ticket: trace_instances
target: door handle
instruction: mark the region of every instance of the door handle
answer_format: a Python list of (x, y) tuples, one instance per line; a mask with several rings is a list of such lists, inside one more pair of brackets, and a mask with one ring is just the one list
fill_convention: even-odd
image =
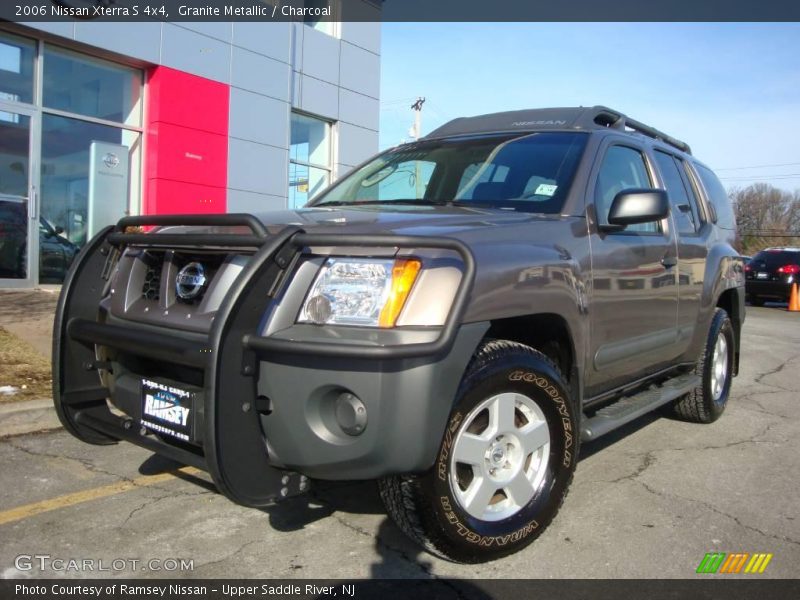
[(661, 263), (664, 267), (668, 269), (677, 265), (678, 261), (676, 257), (668, 256), (664, 256), (666, 257), (662, 258)]
[(37, 192), (35, 188), (31, 188), (30, 192), (29, 201), (29, 216), (31, 220), (36, 220), (37, 216)]

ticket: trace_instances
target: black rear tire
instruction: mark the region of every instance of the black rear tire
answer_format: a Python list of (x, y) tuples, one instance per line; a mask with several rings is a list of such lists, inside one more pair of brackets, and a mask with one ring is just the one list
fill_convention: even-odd
[[(426, 474), (388, 477), (379, 482), (380, 494), (389, 515), (406, 534), (434, 554), (457, 562), (478, 563), (497, 559), (522, 549), (538, 537), (555, 516), (564, 500), (575, 469), (578, 449), (578, 419), (565, 382), (557, 367), (543, 354), (527, 346), (513, 342), (494, 340), (483, 343), (476, 352), (462, 380), (434, 467)], [(534, 423), (550, 445), (539, 445), (537, 452), (529, 452), (523, 442), (516, 473), (531, 477), (530, 499), (516, 503), (514, 494), (492, 480), (485, 515), (492, 515), (487, 519), (476, 517), (461, 504), (470, 484), (455, 491), (464, 472), (465, 465), (456, 460), (459, 436), (473, 435), (468, 430), (479, 418), (492, 419), (491, 408), (481, 408), (494, 399), (509, 393), (513, 395), (511, 429), (524, 437)], [(496, 458), (490, 446), (485, 456), (467, 470), (467, 478), (474, 476), (484, 483), (490, 470), (494, 474), (501, 469), (490, 468)], [(491, 444), (504, 444), (506, 439), (495, 430), (485, 435)], [(535, 477), (533, 461), (537, 461)]]
[(752, 306), (759, 307), (763, 306), (765, 302), (765, 300), (759, 296), (751, 295), (750, 298), (750, 303)]
[[(733, 361), (736, 350), (734, 332), (727, 311), (716, 307), (711, 323), (706, 343), (702, 354), (695, 367), (695, 373), (702, 377), (701, 384), (673, 405), (675, 414), (683, 420), (700, 423), (710, 423), (716, 421), (723, 413), (728, 401), (733, 374)], [(719, 363), (715, 364), (715, 351), (721, 337), (724, 341), (726, 349), (724, 382), (715, 384), (715, 368), (719, 368)]]

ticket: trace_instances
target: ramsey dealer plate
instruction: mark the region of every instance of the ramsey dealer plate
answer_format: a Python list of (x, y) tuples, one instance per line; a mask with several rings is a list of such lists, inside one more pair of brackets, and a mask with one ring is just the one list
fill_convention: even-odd
[(165, 434), (187, 442), (191, 441), (192, 431), (192, 421), (194, 409), (194, 394), (186, 390), (145, 379), (141, 380), (142, 418), (141, 422), (143, 426), (157, 433)]

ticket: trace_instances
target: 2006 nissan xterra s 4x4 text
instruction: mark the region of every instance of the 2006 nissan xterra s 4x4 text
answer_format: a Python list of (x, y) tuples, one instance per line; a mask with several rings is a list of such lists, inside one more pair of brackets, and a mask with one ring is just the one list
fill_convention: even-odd
[(63, 426), (82, 441), (103, 445), (125, 440), (209, 472), (219, 490), (237, 503), (258, 507), (307, 489), (310, 478), (333, 480), (377, 479), (387, 511), (402, 530), (433, 552), (463, 562), (487, 561), (519, 550), (543, 532), (563, 502), (579, 456), (579, 446), (663, 405), (689, 421), (711, 423), (723, 413), (738, 366), (740, 333), (745, 314), (743, 262), (732, 246), (736, 226), (729, 200), (717, 177), (691, 155), (688, 145), (606, 107), (519, 111), (453, 120), (419, 141), (393, 148), (363, 164), (300, 210), (259, 214), (126, 217), (88, 242), (71, 270), (60, 297), (54, 336), (54, 399)]

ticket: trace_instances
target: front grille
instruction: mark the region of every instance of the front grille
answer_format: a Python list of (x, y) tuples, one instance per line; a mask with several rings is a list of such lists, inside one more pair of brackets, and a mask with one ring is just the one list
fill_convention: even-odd
[(160, 298), (160, 268), (158, 271), (152, 267), (148, 267), (145, 277), (142, 292), (143, 297), (148, 300), (158, 301)]
[(160, 300), (160, 289), (161, 275), (164, 263), (164, 257), (163, 253), (146, 252), (142, 258), (147, 267), (142, 288), (142, 297), (147, 300), (156, 301)]
[(149, 323), (164, 327), (196, 331), (207, 331), (227, 289), (244, 267), (249, 258), (247, 254), (226, 251), (185, 248), (175, 249), (153, 249), (131, 248), (123, 255), (112, 292), (112, 313), (119, 318)]

